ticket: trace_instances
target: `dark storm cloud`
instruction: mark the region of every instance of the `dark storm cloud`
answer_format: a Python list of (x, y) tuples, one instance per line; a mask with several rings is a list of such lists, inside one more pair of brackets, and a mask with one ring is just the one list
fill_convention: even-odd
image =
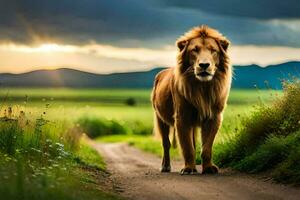
[(160, 31), (166, 23), (162, 14), (154, 9), (149, 8), (143, 4), (138, 0), (112, 0), (108, 1), (90, 0), (85, 1), (79, 0), (51, 0), (47, 1), (35, 0), (2, 0), (2, 5), (0, 9), (1, 27), (1, 36), (21, 42), (31, 41), (37, 37), (45, 38), (49, 37), (53, 39), (61, 39), (69, 41), (107, 40), (137, 39), (157, 37)]
[[(298, 18), (299, 13), (294, 10), (300, 9), (295, 0), (283, 1), (268, 1), (264, 0), (244, 1), (230, 0), (226, 1), (216, 0), (205, 1), (153, 0), (144, 1), (140, 0), (0, 0), (0, 40), (22, 43), (34, 43), (47, 40), (71, 44), (83, 44), (92, 41), (99, 43), (130, 47), (135, 46), (157, 47), (169, 44), (174, 44), (174, 40), (187, 29), (200, 24), (207, 24), (218, 29), (231, 39), (234, 44), (250, 44), (273, 45), (300, 46), (300, 41), (297, 37), (300, 33), (300, 27), (289, 27), (289, 22), (274, 22), (264, 19), (278, 18), (286, 19), (291, 17)], [(235, 16), (244, 16), (243, 18)]]
[(242, 17), (246, 17), (262, 19), (275, 19), (282, 18), (286, 19), (291, 18), (300, 18), (300, 4), (299, 0), (183, 0), (162, 0), (163, 4), (167, 6), (172, 6), (180, 8), (188, 8), (198, 10), (205, 12), (212, 13), (220, 15), (226, 15)]

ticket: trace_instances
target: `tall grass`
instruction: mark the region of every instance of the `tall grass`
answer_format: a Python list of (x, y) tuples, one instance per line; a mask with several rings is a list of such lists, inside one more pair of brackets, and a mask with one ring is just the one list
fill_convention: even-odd
[(96, 199), (100, 198), (111, 199), (116, 199), (112, 196), (99, 190), (99, 185), (95, 183), (95, 175), (82, 169), (87, 168), (90, 170), (104, 169), (104, 164), (97, 152), (92, 149), (81, 142), (81, 131), (79, 127), (67, 121), (48, 121), (45, 117), (44, 113), (38, 118), (33, 118), (27, 117), (24, 111), (17, 112), (11, 108), (7, 108), (1, 112), (0, 123), (0, 191), (1, 199), (61, 199)]
[[(78, 148), (80, 133), (77, 129), (67, 129), (70, 125), (67, 124), (67, 122), (63, 123), (59, 122), (51, 122), (43, 118), (42, 115), (39, 119), (31, 120), (26, 118), (24, 112), (20, 112), (20, 114), (14, 116), (4, 115), (0, 120), (0, 149), (2, 153), (14, 156), (18, 153), (22, 153), (22, 155), (27, 156), (33, 158), (37, 158), (41, 160), (39, 161), (47, 160), (47, 158), (56, 158), (60, 156), (64, 156), (68, 154), (68, 152), (74, 152)], [(31, 156), (36, 154), (40, 156)]]
[(298, 184), (300, 184), (300, 171), (298, 158), (300, 158), (300, 153), (299, 149), (300, 143), (300, 80), (295, 80), (292, 82), (284, 82), (283, 96), (279, 98), (271, 105), (260, 105), (252, 115), (244, 120), (242, 130), (237, 134), (225, 142), (216, 145), (214, 159), (220, 166), (230, 166), (236, 169), (252, 173), (264, 171), (270, 171), (275, 180), (280, 181)]

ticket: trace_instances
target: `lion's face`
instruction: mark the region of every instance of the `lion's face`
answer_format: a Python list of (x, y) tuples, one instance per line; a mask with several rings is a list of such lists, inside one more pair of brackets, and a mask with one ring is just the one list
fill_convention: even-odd
[(176, 75), (178, 77), (182, 76), (188, 78), (196, 79), (196, 81), (206, 81), (219, 80), (219, 77), (214, 78), (215, 76), (222, 75), (226, 75), (227, 72), (230, 71), (229, 58), (227, 52), (230, 43), (229, 40), (216, 30), (205, 26), (199, 26), (193, 28), (189, 31), (176, 40), (176, 45), (178, 48), (177, 60)]
[(197, 79), (201, 81), (208, 81), (212, 80), (215, 73), (219, 64), (219, 54), (220, 50), (218, 45), (214, 38), (202, 38), (197, 38), (191, 39), (188, 45), (186, 50), (187, 52), (188, 61), (190, 66), (193, 67), (194, 74)]

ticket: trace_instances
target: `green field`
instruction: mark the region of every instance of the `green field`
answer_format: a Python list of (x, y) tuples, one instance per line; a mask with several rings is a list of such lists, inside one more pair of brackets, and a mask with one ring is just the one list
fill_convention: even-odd
[[(130, 134), (135, 134), (138, 132), (143, 132), (143, 134), (151, 135), (153, 124), (153, 112), (150, 101), (151, 89), (84, 89), (52, 88), (2, 88), (0, 91), (0, 100), (1, 104), (0, 111), (3, 116), (8, 107), (12, 107), (14, 113), (25, 112), (27, 118), (33, 119), (41, 117), (49, 121), (64, 122), (76, 124), (81, 119), (98, 120), (98, 122), (92, 122), (93, 127), (103, 120), (108, 121), (113, 120), (126, 129), (131, 129)], [(243, 119), (249, 115), (256, 105), (263, 104), (268, 104), (278, 97), (282, 95), (282, 91), (266, 90), (232, 90), (229, 98), (228, 105), (225, 111), (223, 124), (216, 139), (216, 143), (222, 143), (237, 133), (241, 128), (241, 123)], [(91, 131), (104, 132), (110, 132), (113, 127), (99, 128), (83, 130), (85, 132)], [(136, 102), (136, 106), (130, 106), (125, 103), (128, 98), (133, 98)], [(158, 155), (161, 149), (154, 150)], [(125, 140), (124, 135), (118, 140)], [(101, 133), (93, 133), (97, 135)]]
[[(37, 116), (44, 112), (49, 119), (64, 119), (75, 120), (80, 116), (86, 115), (96, 117), (103, 117), (108, 119), (129, 120), (140, 120), (147, 124), (152, 124), (152, 109), (150, 103), (150, 95), (151, 91), (148, 89), (141, 90), (99, 89), (68, 89), (64, 88), (58, 89), (51, 89), (27, 88), (23, 89), (9, 88), (2, 88), (0, 91), (0, 101), (1, 105), (0, 109), (3, 111), (5, 107), (13, 107), (17, 110), (27, 110), (29, 115)], [(262, 103), (268, 103), (278, 96), (282, 95), (282, 91), (262, 90), (232, 90), (230, 96), (225, 114), (226, 118), (238, 117), (238, 114), (243, 115), (247, 113), (253, 106)], [(129, 98), (133, 98), (136, 102), (136, 106), (130, 106), (126, 105), (126, 100)]]
[[(7, 88), (1, 90), (0, 96), (2, 102), (2, 115), (6, 108), (11, 106), (16, 113), (20, 112), (21, 110), (25, 111), (28, 118), (36, 118), (41, 116), (50, 121), (65, 121), (83, 126), (83, 132), (90, 133), (90, 137), (103, 136), (100, 140), (114, 142), (121, 141), (129, 143), (139, 148), (159, 155), (161, 154), (160, 141), (151, 137), (153, 124), (153, 112), (150, 101), (151, 89), (126, 90), (116, 89), (72, 89), (62, 88), (56, 89), (50, 88), (46, 89), (36, 88)], [(266, 90), (232, 90), (229, 98), (228, 105), (225, 111), (223, 123), (221, 128), (216, 138), (216, 143), (223, 143), (240, 131), (242, 127), (241, 123), (251, 112), (257, 105), (264, 104), (269, 104), (279, 96), (282, 96), (282, 91)], [(130, 106), (125, 103), (128, 98), (133, 98), (136, 102), (136, 106)], [(172, 151), (173, 157), (179, 157), (179, 149)], [(133, 134), (139, 134), (140, 131), (145, 136), (136, 136)], [(147, 137), (146, 141), (141, 139)], [(115, 121), (117, 124), (117, 129), (115, 126)], [(80, 123), (81, 118), (84, 122)], [(113, 124), (109, 123), (113, 120)]]
[[(136, 99), (138, 105), (146, 105), (150, 104), (150, 97), (151, 89), (80, 89), (58, 88), (0, 88), (0, 95), (1, 99), (11, 103), (16, 102), (21, 103), (27, 101), (28, 103), (32, 103), (55, 102), (59, 104), (73, 103), (77, 103), (80, 105), (117, 105), (115, 104), (123, 105), (126, 99), (131, 98), (129, 97)], [(280, 95), (282, 91), (272, 90), (249, 90), (233, 89), (230, 94), (229, 103), (236, 104), (250, 104), (255, 103), (259, 100), (265, 101), (269, 101), (274, 96)]]
[[(0, 96), (2, 108), (1, 111), (3, 113), (5, 109), (10, 106), (17, 111), (24, 110), (28, 117), (37, 117), (41, 115), (47, 119), (52, 120), (66, 120), (76, 122), (80, 117), (101, 118), (109, 120), (113, 119), (124, 124), (135, 122), (142, 124), (150, 130), (153, 124), (153, 111), (151, 107), (150, 99), (151, 89), (124, 89), (71, 89), (63, 88), (55, 89), (51, 88), (47, 89), (35, 88), (2, 88), (0, 92)], [(240, 126), (240, 122), (256, 105), (264, 103), (267, 104), (274, 100), (278, 96), (282, 95), (282, 91), (266, 90), (232, 90), (230, 94), (228, 105), (224, 114), (224, 122), (217, 140), (222, 140), (223, 137), (236, 133)], [(133, 98), (136, 102), (136, 106), (130, 106), (125, 103), (128, 98)]]

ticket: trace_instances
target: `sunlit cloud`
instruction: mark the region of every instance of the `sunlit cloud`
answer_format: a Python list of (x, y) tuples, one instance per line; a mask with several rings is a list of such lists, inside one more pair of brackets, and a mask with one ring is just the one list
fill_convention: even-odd
[(7, 44), (4, 44), (0, 46), (0, 50), (3, 51), (17, 52), (28, 53), (44, 53), (63, 52), (70, 52), (72, 53), (77, 51), (78, 47), (70, 45), (61, 45), (53, 43), (50, 43), (42, 44), (38, 46), (30, 47), (32, 46), (23, 45), (19, 45), (11, 43)]
[(300, 32), (300, 19), (288, 19), (290, 20), (282, 19), (272, 19), (274, 20), (270, 20), (266, 23), (268, 23), (274, 26), (280, 26), (285, 27), (291, 30), (295, 31)]
[(257, 64), (263, 66), (269, 65), (272, 64), (276, 64), (289, 61), (299, 61), (300, 59), (300, 48), (287, 47), (277, 46), (260, 46), (250, 45), (247, 45), (243, 46), (233, 46), (230, 50), (231, 59), (233, 64), (245, 65), (250, 64)]
[(91, 55), (98, 57), (102, 57), (118, 59), (127, 60), (135, 60), (141, 62), (153, 62), (158, 64), (165, 65), (173, 59), (175, 55), (175, 51), (170, 50), (170, 47), (166, 46), (165, 48), (161, 49), (132, 48), (124, 48), (116, 47), (108, 45), (94, 44), (90, 44), (81, 46), (69, 45), (62, 45), (53, 43), (51, 44), (44, 44), (37, 46), (32, 46), (34, 47), (23, 45), (9, 44), (5, 44), (0, 46), (0, 51), (5, 51), (25, 53), (41, 53), (39, 54), (48, 53), (75, 53)]
[[(0, 72), (23, 72), (38, 69), (64, 67), (69, 67), (86, 71), (101, 73), (121, 72), (130, 71), (136, 71), (145, 70), (160, 66), (170, 67), (176, 64), (176, 46), (166, 46), (163, 48), (152, 49), (146, 48), (125, 48), (95, 43), (80, 46), (51, 43), (47, 43), (36, 46), (19, 45), (12, 43), (0, 45)], [(294, 60), (300, 60), (300, 48), (285, 47), (277, 46), (256, 46), (252, 45), (237, 46), (233, 45), (230, 49), (232, 64), (246, 65), (249, 64), (258, 64), (264, 66)]]

